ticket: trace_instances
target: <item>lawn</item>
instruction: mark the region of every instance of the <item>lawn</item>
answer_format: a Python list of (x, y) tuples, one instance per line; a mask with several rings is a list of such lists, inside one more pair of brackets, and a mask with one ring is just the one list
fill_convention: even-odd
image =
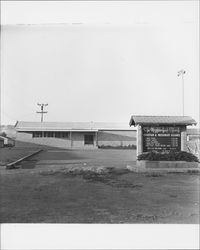
[[(142, 174), (125, 171), (116, 171), (103, 174), (84, 174), (72, 175), (65, 171), (66, 167), (61, 167), (53, 170), (44, 168), (8, 170), (1, 170), (1, 185), (0, 194), (1, 204), (0, 217), (1, 223), (199, 223), (199, 174)], [(80, 167), (77, 163), (76, 167)]]
[(30, 143), (27, 143), (16, 141), (16, 143), (15, 147), (8, 147), (0, 148), (0, 166), (5, 166), (5, 164), (12, 162), (19, 159), (36, 151), (41, 148), (43, 148), (39, 145)]
[[(126, 165), (135, 165), (136, 155), (135, 150), (64, 150), (53, 148), (45, 147), (43, 152), (22, 163), (21, 168), (13, 170), (7, 170), (2, 166), (0, 169), (0, 200), (1, 204), (0, 213), (0, 219), (1, 223), (199, 223), (199, 173), (189, 173), (185, 174), (171, 173), (166, 174), (140, 173), (134, 173), (127, 170)], [(38, 149), (37, 145), (18, 143), (16, 147), (11, 149), (1, 149), (1, 161), (7, 159), (8, 162)], [(92, 167), (97, 167), (112, 168), (109, 172), (97, 173), (86, 171)], [(70, 168), (83, 169), (84, 171), (76, 174), (68, 172)]]

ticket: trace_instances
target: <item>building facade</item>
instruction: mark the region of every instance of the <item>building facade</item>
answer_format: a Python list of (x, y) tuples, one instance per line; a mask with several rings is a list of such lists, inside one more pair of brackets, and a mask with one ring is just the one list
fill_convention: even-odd
[(89, 122), (91, 123), (83, 122), (64, 122), (60, 123), (56, 122), (28, 122), (18, 121), (15, 126), (17, 132), (16, 135), (16, 140), (21, 141), (37, 144), (55, 147), (64, 148), (96, 149), (98, 148), (111, 147), (115, 148), (116, 147), (134, 147), (136, 144), (136, 130), (131, 128), (126, 124), (121, 123), (117, 123)]

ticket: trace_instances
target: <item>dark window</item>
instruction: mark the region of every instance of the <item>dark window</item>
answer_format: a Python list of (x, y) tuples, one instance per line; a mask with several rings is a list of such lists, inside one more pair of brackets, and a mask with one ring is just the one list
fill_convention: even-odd
[(52, 132), (48, 132), (48, 137), (54, 137), (54, 133)]
[(61, 138), (69, 138), (69, 132), (55, 132), (47, 131), (43, 132), (39, 131), (34, 131), (33, 133), (32, 131), (32, 135), (33, 139), (35, 136), (36, 138), (39, 137), (47, 137), (54, 138), (52, 137)]
[(56, 138), (60, 138), (60, 132), (55, 132), (55, 136)]
[(85, 145), (93, 145), (94, 143), (94, 136), (92, 135), (84, 135), (84, 141)]
[(33, 132), (32, 137), (34, 138), (37, 137), (35, 138), (39, 137), (42, 137), (42, 132), (38, 131), (34, 131), (36, 132)]
[(55, 137), (58, 138), (69, 138), (69, 132), (55, 132)]
[(54, 133), (52, 132), (44, 132), (44, 137), (54, 137)]

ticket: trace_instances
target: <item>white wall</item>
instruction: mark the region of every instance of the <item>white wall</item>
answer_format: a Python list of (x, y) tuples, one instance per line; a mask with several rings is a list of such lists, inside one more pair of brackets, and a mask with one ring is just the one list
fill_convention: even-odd
[[(17, 135), (16, 139), (20, 141), (28, 142), (43, 145), (62, 148), (81, 148), (88, 149), (97, 148), (97, 144), (99, 146), (123, 146), (136, 145), (136, 131), (99, 131), (97, 137), (95, 132), (91, 133), (85, 132), (74, 132), (71, 134), (71, 138), (55, 138), (45, 137), (33, 138), (31, 133), (18, 132)], [(93, 134), (94, 136), (94, 144), (92, 145), (85, 145), (84, 140), (84, 135), (86, 134)]]
[(71, 147), (71, 143), (70, 139), (63, 138), (65, 139), (57, 138), (50, 138), (46, 137), (38, 138), (33, 138), (31, 133), (25, 133), (19, 132), (21, 133), (17, 133), (16, 141), (17, 140), (32, 143), (36, 144), (49, 146), (63, 148), (67, 148)]
[[(96, 146), (96, 134), (94, 133), (88, 133), (80, 132), (82, 133), (78, 132), (73, 132), (72, 135), (72, 147), (75, 148), (82, 148), (87, 149), (96, 148), (97, 144)], [(92, 145), (85, 145), (84, 142), (84, 135), (86, 134), (90, 134), (94, 135), (94, 144)]]
[(136, 131), (108, 131), (104, 130), (106, 131), (99, 131), (98, 134), (98, 146), (114, 146), (112, 147), (119, 146), (123, 146), (136, 145)]

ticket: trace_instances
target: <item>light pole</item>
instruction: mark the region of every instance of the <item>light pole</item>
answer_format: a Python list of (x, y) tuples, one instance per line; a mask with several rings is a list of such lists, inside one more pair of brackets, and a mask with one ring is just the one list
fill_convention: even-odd
[(48, 104), (43, 104), (37, 103), (37, 105), (41, 107), (41, 111), (37, 111), (36, 113), (40, 113), (41, 115), (41, 122), (43, 122), (43, 114), (48, 113), (47, 111), (44, 111), (44, 106), (48, 106)]
[(182, 69), (180, 70), (179, 70), (177, 75), (178, 77), (181, 76), (182, 78), (182, 114), (184, 117), (184, 75), (186, 72), (186, 71)]

